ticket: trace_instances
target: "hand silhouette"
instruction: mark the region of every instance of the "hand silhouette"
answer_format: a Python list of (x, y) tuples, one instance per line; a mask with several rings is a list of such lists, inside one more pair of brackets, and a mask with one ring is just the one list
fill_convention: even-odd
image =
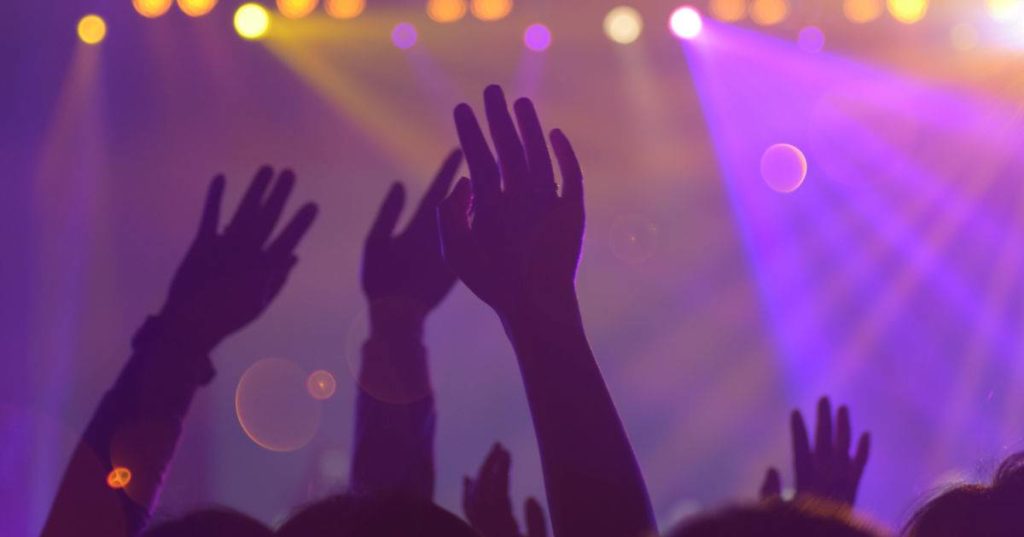
[(486, 113), (498, 160), (494, 158), (472, 109), (466, 104), (458, 105), (454, 114), (458, 135), (469, 166), (472, 181), (462, 178), (438, 211), (445, 257), (461, 280), (478, 296), (504, 317), (517, 312), (525, 305), (535, 306), (551, 298), (575, 297), (574, 280), (582, 245), (584, 227), (583, 176), (570, 143), (561, 130), (552, 131), (550, 140), (562, 174), (562, 188), (559, 194), (543, 131), (531, 100), (519, 99), (515, 105), (518, 133), (510, 115), (501, 88), (491, 85), (485, 92)]
[[(837, 430), (834, 438), (831, 407), (828, 397), (823, 397), (818, 403), (817, 426), (814, 451), (812, 452), (806, 427), (802, 415), (797, 409), (791, 414), (791, 426), (797, 495), (809, 495), (853, 506), (860, 480), (869, 457), (870, 443), (870, 433), (861, 434), (856, 452), (852, 459), (849, 452), (851, 445), (851, 429), (848, 408), (840, 406), (836, 419)], [(781, 492), (781, 480), (778, 470), (770, 468), (761, 489), (761, 495), (764, 499), (778, 497)]]
[(386, 196), (365, 242), (362, 275), (363, 290), (371, 304), (385, 302), (413, 308), (423, 315), (436, 307), (452, 288), (456, 277), (443, 259), (436, 217), (437, 207), (447, 194), (462, 161), (461, 151), (453, 151), (447, 158), (420, 203), (411, 221), (401, 234), (392, 235), (405, 203), (405, 192), (401, 183), (395, 183)]
[(467, 519), (472, 527), (483, 537), (547, 537), (545, 514), (540, 504), (535, 498), (526, 499), (525, 512), (527, 531), (525, 535), (521, 534), (512, 511), (512, 505), (509, 493), (509, 481), (511, 461), (510, 454), (499, 444), (495, 444), (480, 468), (476, 480), (464, 477), (463, 509)]
[(218, 176), (211, 182), (197, 235), (175, 276), (160, 316), (186, 332), (190, 343), (208, 351), (225, 338), (258, 318), (282, 288), (289, 273), (297, 261), (294, 250), (314, 221), (317, 211), (315, 204), (305, 204), (274, 240), (270, 239), (295, 183), (295, 176), (290, 170), (283, 171), (274, 182), (274, 171), (269, 167), (263, 167), (257, 172), (234, 217), (223, 232), (218, 232), (220, 207), (225, 185), (224, 176)]

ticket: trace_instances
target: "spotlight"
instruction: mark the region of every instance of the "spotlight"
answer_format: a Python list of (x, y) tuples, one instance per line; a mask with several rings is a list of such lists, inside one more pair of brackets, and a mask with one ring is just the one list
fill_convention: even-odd
[(604, 22), (604, 30), (609, 39), (617, 43), (624, 44), (629, 44), (635, 42), (641, 34), (643, 29), (643, 21), (639, 12), (634, 8), (627, 6), (620, 6), (611, 10), (606, 16)]
[(471, 10), (474, 16), (480, 20), (487, 21), (492, 21), (499, 20), (507, 16), (512, 11), (512, 0), (472, 0), (471, 6)]
[(764, 153), (761, 160), (761, 171), (762, 177), (769, 187), (780, 193), (791, 193), (798, 189), (803, 183), (806, 177), (808, 168), (806, 158), (800, 149), (792, 145), (780, 143), (771, 146)]
[(400, 49), (408, 49), (414, 46), (418, 39), (418, 33), (414, 25), (406, 22), (403, 22), (396, 25), (393, 30), (391, 36), (394, 45)]
[(177, 0), (177, 4), (180, 10), (187, 15), (193, 17), (199, 17), (207, 14), (217, 5), (217, 0)]
[(429, 18), (438, 23), (448, 23), (457, 21), (463, 18), (466, 14), (467, 8), (465, 0), (429, 0), (427, 7), (427, 13)]
[(878, 19), (882, 14), (884, 10), (883, 0), (844, 0), (843, 7), (843, 11), (846, 18), (853, 23), (863, 24)]
[(167, 12), (171, 6), (173, 0), (132, 0), (132, 3), (136, 11), (141, 15), (147, 18), (155, 18), (161, 16)]
[(77, 26), (77, 33), (82, 42), (91, 45), (95, 45), (103, 41), (106, 35), (107, 29), (105, 21), (100, 16), (93, 14), (89, 14), (80, 19)]
[(690, 6), (685, 6), (675, 10), (670, 17), (670, 29), (678, 38), (689, 40), (693, 39), (700, 35), (703, 29), (703, 22), (700, 13), (694, 8)]
[(757, 24), (763, 26), (771, 26), (780, 23), (786, 19), (789, 13), (789, 5), (787, 0), (754, 0), (750, 10), (751, 19)]
[(821, 29), (815, 26), (808, 26), (801, 30), (798, 37), (798, 44), (804, 51), (815, 53), (823, 50), (825, 42), (825, 36)]
[(278, 10), (284, 17), (295, 19), (304, 17), (310, 14), (317, 6), (317, 0), (276, 0)]
[(1024, 1), (1018, 0), (986, 0), (987, 8), (990, 15), (993, 19), (999, 22), (1012, 22), (1020, 19), (1024, 11)]
[(332, 17), (339, 19), (349, 19), (357, 17), (365, 10), (365, 0), (326, 0), (325, 7), (328, 14)]
[(712, 0), (709, 4), (709, 10), (712, 15), (720, 20), (728, 22), (736, 22), (741, 20), (747, 15), (747, 5), (746, 0)]
[(927, 12), (929, 5), (928, 0), (888, 0), (888, 9), (893, 18), (902, 23), (907, 24), (913, 24), (923, 19)]
[(245, 3), (236, 10), (233, 21), (235, 29), (240, 36), (246, 39), (253, 40), (259, 39), (265, 36), (269, 29), (270, 25), (270, 16), (268, 12), (262, 5), (254, 3)]
[(547, 50), (550, 46), (552, 42), (552, 34), (548, 27), (542, 24), (538, 23), (529, 26), (524, 33), (524, 41), (527, 48), (536, 52), (541, 52)]

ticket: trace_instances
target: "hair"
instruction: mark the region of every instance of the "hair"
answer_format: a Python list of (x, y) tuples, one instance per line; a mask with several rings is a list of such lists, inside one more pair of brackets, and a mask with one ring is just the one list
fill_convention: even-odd
[(154, 525), (142, 533), (143, 537), (218, 537), (222, 536), (243, 537), (271, 537), (275, 534), (271, 529), (260, 522), (246, 515), (236, 511), (224, 508), (198, 510), (179, 519)]
[(926, 503), (912, 516), (903, 529), (902, 534), (909, 537), (927, 537), (981, 535), (995, 537), (1024, 535), (1024, 513), (1020, 510), (1024, 502), (1024, 453), (1017, 453), (1008, 457), (999, 467), (991, 484), (961, 484), (948, 489)]
[(733, 506), (698, 516), (682, 523), (668, 533), (668, 537), (880, 537), (882, 533), (855, 518), (849, 508), (834, 503), (821, 500), (799, 499), (794, 501), (768, 500), (755, 504)]
[(326, 498), (301, 509), (278, 529), (277, 535), (281, 537), (379, 537), (383, 536), (406, 537), (479, 537), (475, 531), (458, 517), (426, 500), (397, 496), (367, 496), (351, 494), (343, 494)]

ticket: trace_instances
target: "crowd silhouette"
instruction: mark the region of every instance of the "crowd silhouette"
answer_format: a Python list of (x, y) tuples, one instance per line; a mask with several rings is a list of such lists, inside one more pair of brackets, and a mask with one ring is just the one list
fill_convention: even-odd
[[(769, 468), (757, 499), (701, 513), (672, 528), (658, 528), (636, 458), (587, 339), (574, 286), (585, 227), (584, 175), (568, 137), (557, 128), (547, 136), (531, 100), (519, 98), (510, 109), (501, 88), (491, 85), (484, 94), (487, 137), (472, 107), (462, 104), (453, 111), (460, 149), (447, 156), (404, 230), (395, 230), (406, 203), (404, 186), (396, 183), (387, 193), (365, 239), (361, 279), (371, 325), (358, 373), (353, 454), (347, 491), (300, 507), (276, 529), (246, 515), (226, 509), (204, 509), (171, 521), (150, 523), (164, 475), (170, 463), (194, 395), (217, 376), (211, 355), (221, 342), (259, 318), (282, 289), (298, 259), (296, 250), (317, 217), (317, 206), (309, 202), (284, 219), (296, 178), (290, 170), (259, 169), (232, 218), (222, 227), (220, 214), (226, 179), (218, 176), (211, 182), (196, 235), (173, 279), (163, 308), (144, 322), (132, 341), (132, 355), (96, 410), (70, 460), (43, 530), (43, 536), (320, 536), (331, 537), (412, 536), (553, 537), (874, 536), (888, 533), (858, 516), (853, 505), (869, 458), (870, 436), (865, 432), (855, 444), (848, 408), (840, 406), (834, 416), (829, 398), (819, 401), (813, 443), (799, 410), (790, 416), (795, 497), (784, 499), (781, 472)], [(511, 455), (501, 444), (495, 444), (474, 476), (464, 477), (463, 518), (434, 505), (434, 440), (436, 416), (424, 332), (426, 319), (460, 281), (497, 314), (517, 358), (541, 457), (546, 499), (529, 498), (520, 510), (510, 500)], [(912, 537), (1023, 536), (1024, 455), (1007, 459), (990, 485), (964, 484), (948, 489), (921, 507), (899, 532)], [(110, 486), (107, 478), (116, 467), (132, 472), (125, 487)], [(469, 177), (458, 174), (465, 159)]]

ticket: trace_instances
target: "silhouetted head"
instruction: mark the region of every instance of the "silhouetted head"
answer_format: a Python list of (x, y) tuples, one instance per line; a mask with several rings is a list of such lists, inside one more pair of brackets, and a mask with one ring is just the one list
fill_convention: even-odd
[(276, 533), (281, 537), (379, 537), (384, 536), (407, 537), (479, 537), (477, 533), (459, 518), (428, 501), (400, 497), (365, 496), (346, 494), (326, 498), (302, 509), (290, 518)]
[(754, 504), (730, 507), (698, 516), (683, 523), (668, 533), (668, 537), (878, 537), (882, 534), (855, 519), (849, 510), (828, 502), (801, 500), (789, 502), (772, 500)]
[(1001, 464), (991, 485), (971, 484), (958, 485), (942, 493), (927, 503), (916, 512), (904, 528), (903, 534), (909, 537), (951, 537), (983, 535), (993, 537), (1024, 536), (1024, 452), (1010, 456)]
[(272, 530), (253, 518), (238, 512), (226, 509), (208, 509), (195, 512), (173, 521), (153, 525), (143, 533), (143, 537), (219, 537), (223, 536), (242, 537), (272, 537), (274, 534)]

